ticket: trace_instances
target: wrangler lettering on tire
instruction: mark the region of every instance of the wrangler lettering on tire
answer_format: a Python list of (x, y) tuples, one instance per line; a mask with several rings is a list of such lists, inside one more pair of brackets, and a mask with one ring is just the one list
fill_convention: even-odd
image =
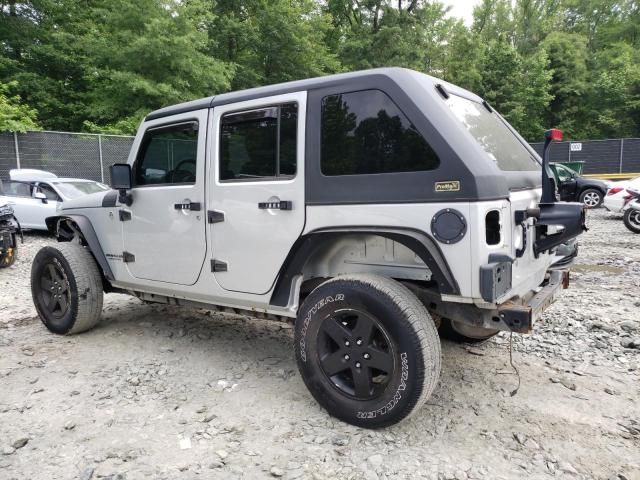
[(353, 274), (336, 277), (318, 286), (305, 301), (300, 310), (295, 335), (296, 358), (303, 379), (314, 397), (330, 414), (350, 423), (367, 428), (378, 428), (393, 424), (407, 417), (418, 409), (432, 393), (440, 374), (440, 342), (435, 325), (424, 306), (406, 287), (391, 279), (369, 274)]

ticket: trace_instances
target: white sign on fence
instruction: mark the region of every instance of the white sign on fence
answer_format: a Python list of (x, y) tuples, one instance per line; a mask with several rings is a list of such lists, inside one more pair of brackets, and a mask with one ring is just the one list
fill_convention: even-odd
[(573, 152), (578, 152), (582, 151), (582, 143), (571, 143), (570, 146), (570, 150)]

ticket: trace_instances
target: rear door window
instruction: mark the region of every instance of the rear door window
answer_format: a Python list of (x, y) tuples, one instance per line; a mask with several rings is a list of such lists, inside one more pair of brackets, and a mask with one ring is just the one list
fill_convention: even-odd
[(298, 107), (296, 103), (284, 104), (226, 114), (222, 117), (220, 131), (220, 149), (219, 180), (224, 181), (246, 181), (291, 179), (297, 174), (297, 129)]
[(364, 90), (327, 96), (322, 99), (321, 142), (321, 172), (328, 176), (424, 171), (433, 170), (439, 166), (439, 158), (426, 140), (394, 102), (381, 90)]
[(29, 183), (13, 181), (9, 181), (4, 184), (4, 191), (7, 196), (22, 197), (31, 197), (32, 185)]

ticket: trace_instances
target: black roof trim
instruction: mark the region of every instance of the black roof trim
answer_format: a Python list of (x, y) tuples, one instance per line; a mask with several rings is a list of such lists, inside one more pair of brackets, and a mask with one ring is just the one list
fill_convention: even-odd
[(214, 96), (204, 98), (166, 107), (152, 112), (145, 117), (145, 121), (152, 120), (178, 114), (209, 108), (213, 102)]
[(391, 79), (411, 75), (411, 70), (395, 67), (364, 70), (294, 81), (225, 93), (167, 107), (154, 111), (147, 115), (146, 120), (152, 120), (169, 116), (231, 103), (259, 98), (315, 89), (329, 86), (351, 80), (359, 80), (384, 77)]

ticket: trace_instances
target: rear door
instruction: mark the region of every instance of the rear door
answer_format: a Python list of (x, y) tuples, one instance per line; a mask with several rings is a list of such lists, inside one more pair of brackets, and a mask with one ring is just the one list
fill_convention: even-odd
[(134, 144), (137, 153), (132, 168), (133, 174), (132, 203), (130, 207), (120, 207), (124, 214), (122, 218), (123, 244), (122, 258), (132, 276), (155, 281), (186, 285), (192, 285), (197, 281), (206, 253), (206, 219), (204, 213), (204, 176), (207, 110), (203, 110), (156, 120), (149, 122), (139, 143)]
[(552, 166), (558, 182), (558, 192), (562, 201), (576, 201), (577, 189), (577, 181), (572, 171), (561, 165), (556, 164)]
[(213, 248), (211, 261), (216, 280), (226, 290), (258, 294), (264, 294), (270, 290), (291, 247), (303, 230), (305, 219), (304, 186), (304, 153), (306, 92), (300, 92), (214, 107), (212, 119), (212, 168), (208, 171), (214, 187), (208, 190), (208, 198), (211, 220), (210, 226)]

